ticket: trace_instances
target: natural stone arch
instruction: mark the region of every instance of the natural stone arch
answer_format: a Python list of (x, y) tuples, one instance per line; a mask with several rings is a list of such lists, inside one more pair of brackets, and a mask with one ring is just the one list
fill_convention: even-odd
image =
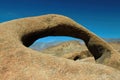
[[(114, 62), (111, 62), (112, 55), (119, 55), (108, 43), (103, 40), (93, 33), (82, 26), (83, 25), (78, 24), (69, 18), (64, 16), (51, 14), (52, 15), (46, 15), (38, 17), (28, 18), (20, 19), (11, 21), (3, 24), (4, 25), (8, 28), (14, 28), (12, 29), (14, 30), (8, 29), (11, 30), (10, 32), (14, 31), (12, 35), (8, 34), (8, 35), (13, 37), (15, 40), (16, 41), (21, 42), (26, 46), (28, 47), (29, 46), (37, 39), (42, 37), (51, 36), (69, 36), (81, 39), (84, 41), (88, 49), (92, 54), (96, 60), (101, 63), (112, 66), (115, 66), (114, 63), (117, 64), (119, 63), (119, 57), (117, 61), (112, 60)], [(12, 27), (9, 26), (13, 25), (12, 26)], [(18, 40), (17, 38), (18, 36)], [(115, 56), (117, 57), (119, 56)]]
[[(14, 21), (13, 22), (17, 25), (21, 25), (16, 27), (19, 29), (15, 31), (21, 36), (16, 35), (21, 39), (21, 40), (24, 45), (28, 47), (29, 46), (37, 39), (42, 37), (51, 36), (51, 35), (54, 36), (69, 36), (81, 39), (84, 41), (88, 49), (92, 54), (97, 61), (97, 62), (108, 65), (116, 67), (114, 66), (117, 64), (118, 67), (119, 59), (119, 57), (114, 63), (114, 60), (112, 58), (113, 55), (119, 55), (117, 56), (115, 57), (118, 57), (120, 55), (107, 43), (96, 35), (88, 30), (82, 26), (83, 25), (78, 24), (72, 20), (64, 16), (58, 15), (44, 15), (46, 16), (37, 17), (22, 19)], [(112, 64), (114, 64), (115, 62), (115, 65)]]
[[(30, 75), (34, 75), (35, 79), (46, 79), (46, 76), (41, 74), (45, 72), (41, 70), (41, 69), (45, 70), (49, 76), (51, 74), (52, 77), (50, 78), (54, 79), (55, 76), (52, 76), (52, 72), (47, 72), (47, 70), (49, 71), (52, 69), (51, 68), (56, 70), (60, 76), (64, 77), (65, 75), (60, 74), (63, 73), (71, 73), (68, 75), (73, 74), (67, 78), (65, 79), (67, 80), (74, 79), (78, 79), (78, 78), (74, 78), (74, 76), (77, 76), (73, 73), (77, 73), (82, 75), (87, 74), (85, 75), (93, 79), (90, 75), (96, 71), (97, 70), (103, 70), (103, 72), (107, 73), (106, 69), (110, 68), (108, 69), (114, 70), (108, 73), (110, 73), (114, 72), (119, 73), (116, 75), (119, 75), (120, 73), (120, 72), (113, 69), (113, 68), (120, 69), (119, 64), (120, 66), (120, 55), (108, 44), (103, 40), (82, 26), (78, 24), (72, 20), (64, 16), (58, 15), (43, 15), (45, 16), (26, 18), (20, 19), (7, 22), (3, 23), (0, 24), (0, 71), (0, 78), (10, 73), (14, 75), (10, 75), (6, 78), (12, 80), (16, 79), (20, 79), (24, 78), (28, 79), (28, 77), (23, 77), (27, 75), (25, 75), (20, 72), (26, 69), (30, 74)], [(85, 63), (75, 63), (71, 61), (64, 59), (61, 58), (57, 59), (58, 58), (52, 56), (39, 54), (39, 52), (32, 50), (24, 46), (28, 46), (30, 45), (38, 38), (48, 36), (50, 35), (58, 36), (62, 35), (66, 36), (70, 36), (82, 39), (85, 43), (89, 50), (93, 55), (98, 63), (101, 63), (112, 67), (114, 68), (106, 67), (103, 69), (95, 67), (97, 66), (101, 66), (102, 68), (102, 65), (93, 64)], [(89, 68), (91, 70), (90, 74), (88, 76), (86, 71), (85, 73), (84, 70), (88, 70), (89, 72)], [(116, 80), (118, 80), (119, 76), (114, 75), (113, 79), (114, 78), (116, 78)], [(98, 75), (96, 79), (98, 79), (98, 76), (102, 74), (98, 73), (100, 74), (94, 74)], [(78, 77), (84, 80), (85, 79), (87, 78), (83, 77), (85, 78), (81, 78), (81, 76)], [(12, 77), (15, 75), (16, 75), (16, 78)], [(35, 72), (39, 73), (40, 74), (35, 74)], [(47, 60), (43, 58), (48, 58)], [(49, 64), (51, 66), (46, 66)], [(9, 69), (7, 71), (7, 68), (11, 68)], [(65, 68), (68, 70), (63, 70)], [(3, 70), (5, 71), (7, 72), (3, 72)], [(94, 67), (96, 70), (93, 69)], [(83, 64), (84, 66), (84, 67), (82, 66)], [(38, 77), (39, 75), (40, 77), (40, 78)], [(72, 69), (74, 70), (69, 70)], [(13, 73), (10, 72), (12, 71)], [(110, 75), (112, 74), (107, 74)], [(2, 62), (3, 60), (3, 64)], [(16, 69), (17, 67), (17, 71)], [(60, 68), (60, 72), (59, 70)]]

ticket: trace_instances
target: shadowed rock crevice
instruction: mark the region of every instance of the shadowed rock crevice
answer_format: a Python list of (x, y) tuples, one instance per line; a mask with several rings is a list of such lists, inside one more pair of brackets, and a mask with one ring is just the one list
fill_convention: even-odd
[[(90, 53), (96, 53), (98, 54), (94, 54), (92, 55), (96, 58), (94, 59), (97, 59), (102, 56), (103, 52), (106, 50), (103, 46), (99, 45), (89, 45), (88, 49), (92, 52)], [(108, 52), (110, 52), (109, 50)]]
[(75, 61), (81, 58), (79, 56), (75, 56), (74, 59)]

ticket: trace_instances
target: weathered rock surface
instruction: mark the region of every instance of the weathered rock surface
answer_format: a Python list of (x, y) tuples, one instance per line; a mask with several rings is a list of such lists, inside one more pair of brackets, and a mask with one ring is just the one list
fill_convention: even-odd
[[(119, 54), (108, 44), (103, 40), (98, 37), (94, 34), (89, 31), (82, 26), (76, 23), (72, 20), (64, 16), (58, 15), (44, 15), (44, 16), (19, 19), (7, 22), (1, 23), (0, 26), (0, 80), (119, 80), (120, 78), (120, 54)], [(48, 36), (50, 35), (57, 36), (63, 35), (66, 36), (70, 36), (82, 39), (85, 43), (89, 50), (92, 54), (96, 60), (98, 64), (85, 62), (78, 62), (71, 60), (63, 58), (59, 58), (54, 56), (49, 55), (40, 53), (40, 52), (27, 48), (29, 46), (38, 38)]]
[(109, 44), (120, 53), (120, 42), (119, 42), (115, 41), (117, 42), (110, 42)]
[(95, 61), (94, 57), (86, 57), (88, 58), (79, 59), (81, 60), (77, 60), (75, 61), (79, 61), (82, 62), (80, 61), (85, 62), (95, 63)]
[(61, 56), (62, 57), (69, 59), (76, 60), (85, 58), (90, 57), (92, 57), (92, 55), (89, 51), (85, 50), (85, 51), (78, 52), (68, 53)]

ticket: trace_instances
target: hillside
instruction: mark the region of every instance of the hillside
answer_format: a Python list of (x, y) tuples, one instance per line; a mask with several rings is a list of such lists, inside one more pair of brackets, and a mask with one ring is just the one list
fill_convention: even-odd
[(41, 50), (41, 52), (49, 54), (51, 54), (55, 55), (60, 56), (66, 53), (69, 53), (80, 52), (87, 49), (82, 43), (81, 45), (79, 41), (66, 41), (68, 42), (59, 43), (58, 45), (47, 48), (43, 50)]

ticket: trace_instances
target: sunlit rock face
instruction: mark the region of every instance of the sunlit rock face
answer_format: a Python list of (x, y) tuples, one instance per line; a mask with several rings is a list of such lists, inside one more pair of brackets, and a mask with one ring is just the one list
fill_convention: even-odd
[[(110, 45), (100, 38), (79, 24), (78, 24), (69, 18), (64, 16), (52, 14), (48, 15), (46, 15), (35, 17), (24, 18), (6, 22), (0, 24), (0, 80), (119, 80), (120, 78), (120, 56), (117, 51), (114, 50)], [(47, 36), (51, 36), (49, 35), (56, 36), (70, 36), (81, 39), (84, 41), (88, 49), (94, 57), (96, 61), (97, 62), (91, 63), (87, 61), (75, 61), (64, 58), (61, 58), (39, 52), (28, 48), (36, 39), (41, 38)]]

